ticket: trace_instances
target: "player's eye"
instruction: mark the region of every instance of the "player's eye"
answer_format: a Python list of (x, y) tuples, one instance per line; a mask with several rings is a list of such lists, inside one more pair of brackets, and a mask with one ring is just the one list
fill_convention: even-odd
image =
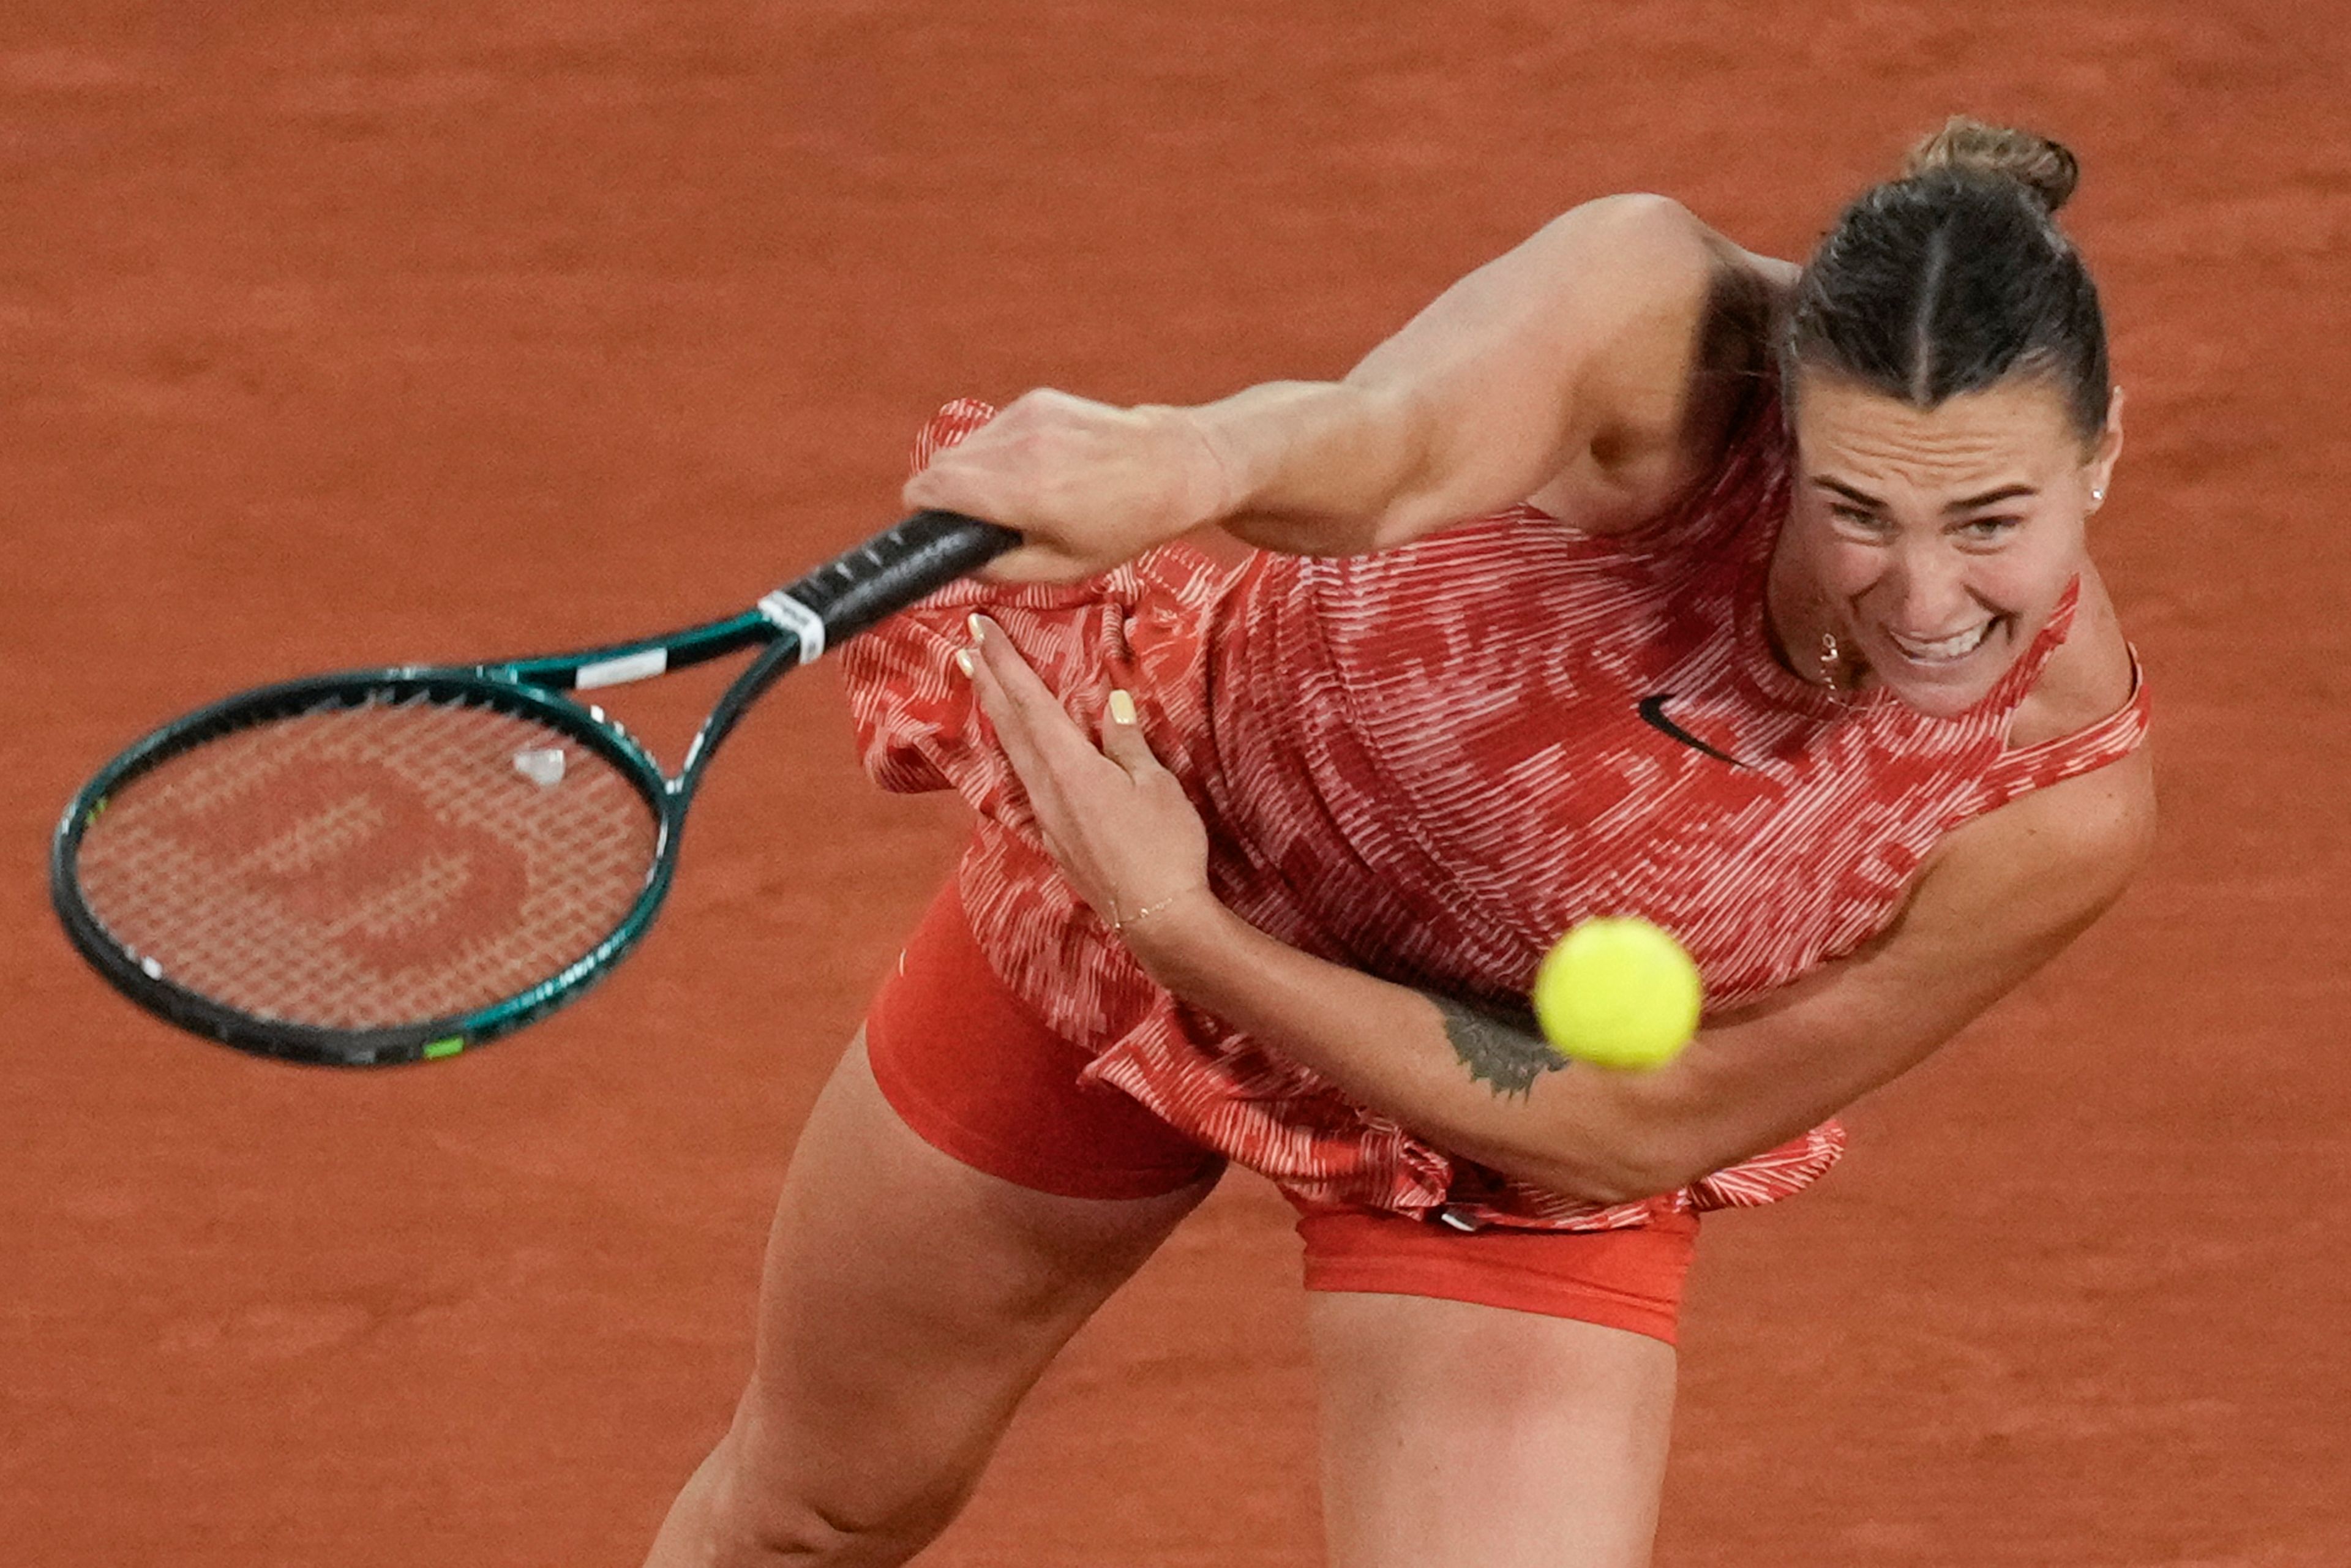
[(1970, 518), (1959, 526), (1959, 531), (1963, 538), (1973, 543), (1993, 543), (2001, 541), (2021, 526), (2022, 519), (2011, 515)]

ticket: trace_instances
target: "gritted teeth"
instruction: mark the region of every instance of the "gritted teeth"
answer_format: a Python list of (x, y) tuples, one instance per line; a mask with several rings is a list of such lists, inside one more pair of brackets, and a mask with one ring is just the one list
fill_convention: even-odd
[(1944, 638), (1928, 641), (1908, 637), (1889, 628), (1886, 634), (1900, 652), (1912, 660), (1919, 662), (1948, 662), (1965, 657), (1980, 646), (1991, 631), (1993, 622), (1989, 619), (1967, 630)]

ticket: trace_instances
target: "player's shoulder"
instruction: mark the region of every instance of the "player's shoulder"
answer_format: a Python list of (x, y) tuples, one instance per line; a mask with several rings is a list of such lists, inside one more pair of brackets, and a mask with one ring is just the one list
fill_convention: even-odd
[(1587, 296), (1579, 306), (1587, 332), (1575, 385), (1581, 444), (1575, 460), (1535, 501), (1592, 533), (1625, 533), (1643, 528), (1719, 468), (1727, 444), (1746, 423), (1757, 391), (1773, 380), (1773, 345), (1798, 269), (1739, 247), (1671, 197), (1642, 194), (1605, 198), (1562, 217), (1561, 269), (1580, 257), (1585, 267), (1572, 286)]
[[(2156, 823), (2156, 785), (2148, 751), (2142, 745), (2111, 762), (2027, 792), (1956, 830), (1938, 849), (1928, 869), (2005, 892), (2008, 899), (2062, 915), (2070, 910), (2100, 910), (2116, 897), (2151, 851)], [(2058, 742), (2114, 715), (2135, 697), (2136, 665), (2107, 595), (2095, 570), (2085, 568), (2072, 628), (2017, 714), (2008, 740), (2011, 749)]]
[(2067, 926), (2094, 915), (2111, 904), (2144, 863), (2153, 846), (2157, 818), (2153, 769), (2144, 747), (2100, 768), (2035, 789), (1960, 827), (1948, 837), (1930, 858), (1927, 874), (1975, 888), (1987, 904), (1997, 904), (2035, 924)]
[(1748, 251), (1711, 226), (1678, 200), (1657, 193), (1614, 193), (1583, 202), (1546, 224), (1520, 250), (1531, 264), (1557, 266), (1562, 285), (1583, 293), (1614, 281), (1630, 297), (1644, 298), (1660, 313), (1678, 306), (1694, 314), (1711, 308), (1727, 296), (1778, 303), (1792, 292), (1801, 270), (1795, 264)]

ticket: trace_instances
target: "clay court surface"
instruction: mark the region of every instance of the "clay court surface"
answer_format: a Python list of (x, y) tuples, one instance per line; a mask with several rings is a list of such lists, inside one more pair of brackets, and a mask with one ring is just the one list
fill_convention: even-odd
[[(892, 517), (909, 434), (942, 399), (1050, 384), (1115, 400), (1193, 400), (1271, 376), (1334, 374), (1448, 281), (1582, 197), (1631, 187), (1671, 192), (1750, 247), (1801, 256), (1840, 204), (1955, 107), (2049, 129), (2082, 152), (2088, 175), (2070, 221), (2105, 284), (2131, 435), (2095, 544), (2155, 682), (2166, 826), (2158, 856), (2122, 908), (1935, 1063), (1860, 1109), (1846, 1167), (1780, 1209), (1710, 1221), (1694, 1279), (1661, 1564), (2095, 1564), (2318, 1568), (2351, 1560), (2351, 530), (2345, 526), (2351, 330), (2351, 30), (2335, 4), (1573, 5), (1482, 0), (669, 3), (276, 4), (15, 6), (0, 23), (0, 507), (5, 520), (5, 973), (0, 987), (0, 1561), (12, 1565), (632, 1565), (740, 1385), (765, 1218), (805, 1107), (959, 840), (959, 808), (867, 788), (829, 674), (787, 683), (750, 720), (705, 791), (673, 906), (643, 952), (582, 1005), (477, 1057), (371, 1075), (286, 1068), (194, 1042), (120, 1002), (71, 956), (45, 906), (45, 835), (78, 779), (152, 722), (229, 689), (312, 668), (539, 651), (722, 613)], [(1238, 1176), (1077, 1344), (1035, 1400), (939, 1564), (1308, 1566), (1320, 1561), (1295, 1239), (1270, 1187)], [(711, 685), (617, 702), (672, 757)]]

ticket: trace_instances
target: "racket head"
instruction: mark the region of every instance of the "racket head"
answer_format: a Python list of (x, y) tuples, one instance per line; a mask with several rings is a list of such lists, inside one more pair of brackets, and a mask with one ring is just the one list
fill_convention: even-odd
[(682, 805), (651, 754), (600, 712), (493, 670), (399, 667), (310, 677), (247, 691), (183, 716), (141, 739), (101, 768), (68, 804), (51, 843), (52, 903), (76, 947), (120, 991), (176, 1025), (258, 1054), (325, 1065), (380, 1065), (444, 1057), (511, 1031), (577, 997), (631, 949), (650, 925), (670, 883)]

